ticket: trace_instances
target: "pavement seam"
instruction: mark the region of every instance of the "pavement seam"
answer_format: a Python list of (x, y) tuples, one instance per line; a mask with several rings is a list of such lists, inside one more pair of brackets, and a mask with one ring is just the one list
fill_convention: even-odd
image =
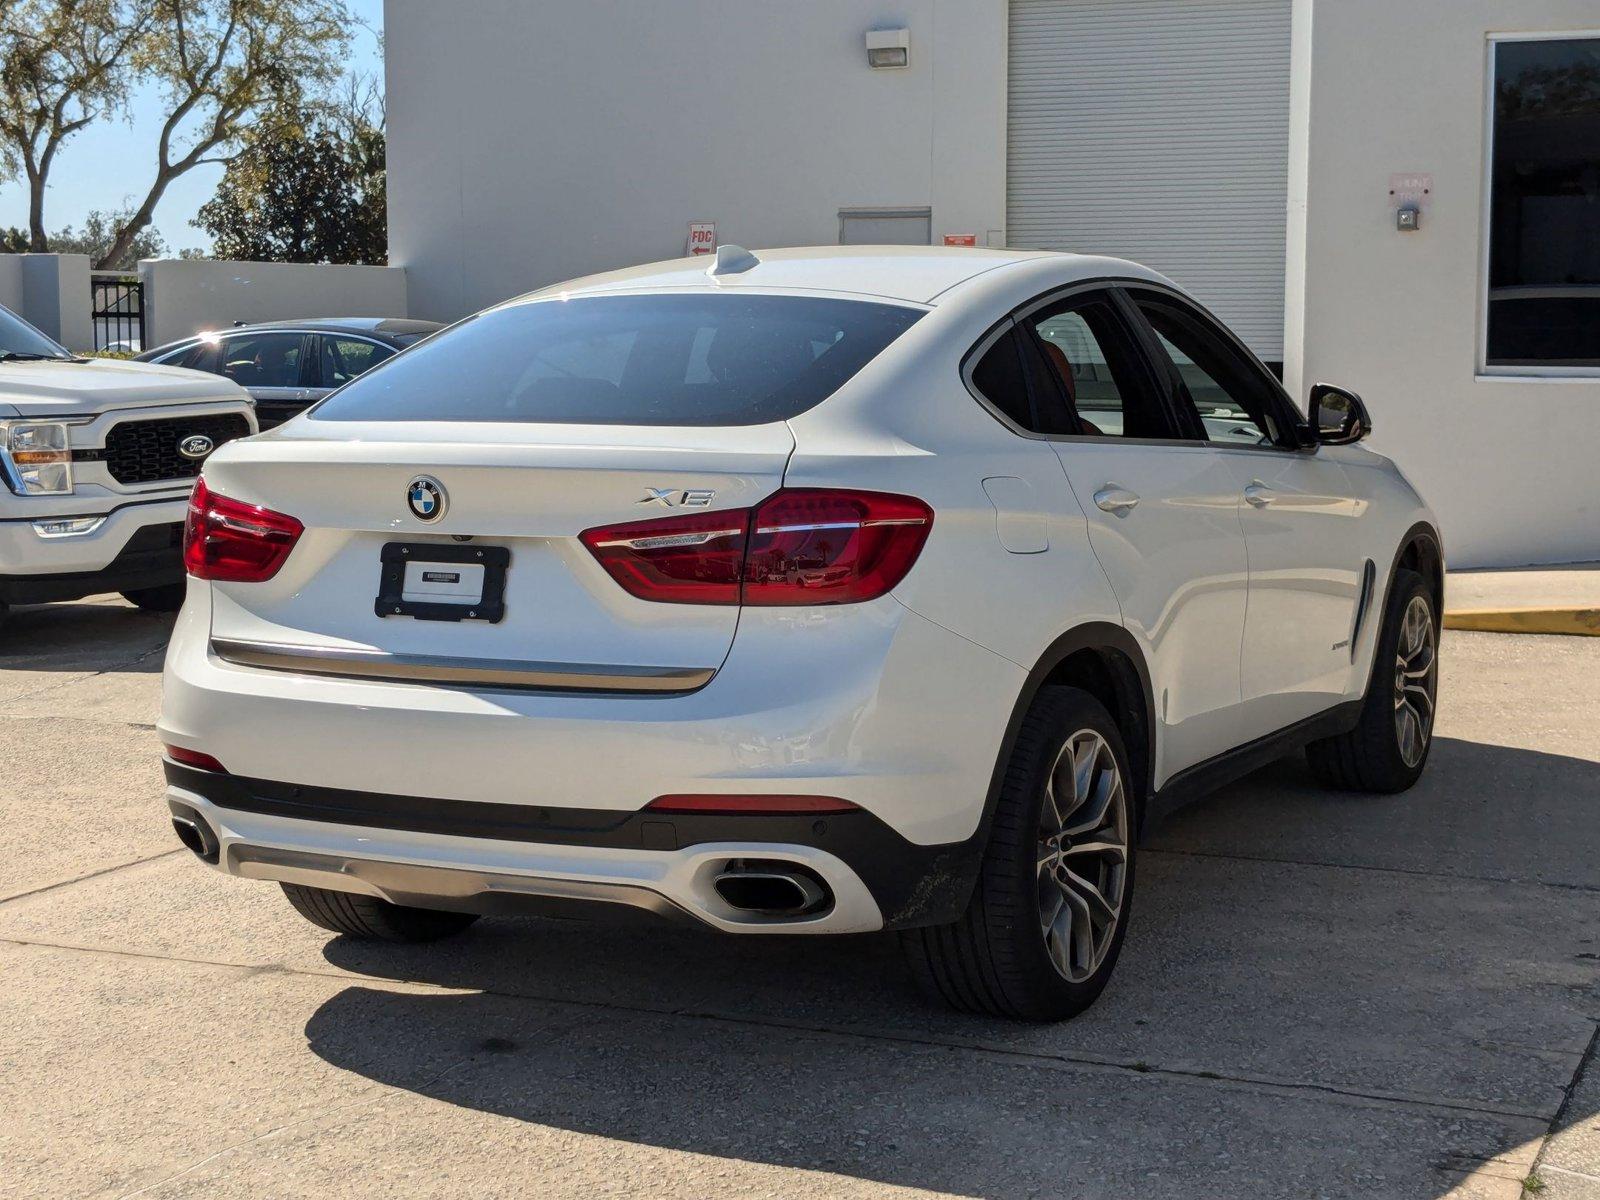
[(376, 1083), (371, 1085), (376, 1094), (363, 1096), (331, 1110), (315, 1113), (231, 1143), (177, 1171), (131, 1192), (122, 1193), (118, 1200), (128, 1200), (146, 1194), (193, 1173), (213, 1161), (297, 1127), (326, 1120), (335, 1115), (343, 1117), (357, 1110), (371, 1107), (388, 1098), (404, 1099), (421, 1094), (421, 1089), (428, 1087), (476, 1059), (470, 1056), (445, 1068), (430, 1078), (420, 1081), (413, 1087)]
[[(1186, 1083), (1218, 1084), (1276, 1095), (1326, 1096), (1368, 1107), (1381, 1107), (1521, 1121), (1547, 1127), (1551, 1120), (1545, 1113), (1462, 1100), (1374, 1091), (1244, 1074), (1230, 1075), (1198, 1068), (1160, 1066), (1096, 1056), (1022, 1051), (956, 1038), (932, 1038), (879, 1030), (859, 1031), (778, 1019), (761, 1019), (694, 1009), (655, 1007), (473, 987), (481, 995), (570, 1008), (669, 1017), (742, 1026), (756, 1030), (783, 1029), (844, 1040), (915, 1046), (930, 1049), (964, 1051), (1031, 1067), (1063, 1065), (1075, 1068), (1155, 1077)], [(381, 978), (334, 970), (321, 971), (283, 964), (244, 963), (30, 939), (0, 934), (0, 944), (253, 972), (271, 971), (356, 984), (395, 983), (438, 991), (461, 991), (423, 980)]]
[[(81, 674), (74, 673), (74, 678), (43, 684), (39, 688), (19, 694), (11, 698), (12, 702), (30, 699), (110, 674), (126, 672), (128, 668), (135, 667), (158, 654), (164, 655), (167, 647), (165, 641), (159, 646), (149, 649), (128, 660), (120, 661), (99, 669), (87, 669)], [(17, 671), (27, 668), (12, 668)], [(0, 669), (5, 669), (1, 662)]]
[(1461, 874), (1373, 864), (1344, 863), (1315, 859), (1302, 859), (1240, 854), (1220, 851), (1186, 850), (1147, 846), (1139, 848), (1141, 854), (1161, 854), (1179, 857), (1203, 858), (1283, 865), (1372, 872), (1473, 883), (1520, 886), (1586, 893), (1600, 893), (1600, 885)]
[(182, 846), (148, 856), (105, 867), (81, 876), (55, 882), (13, 894), (0, 897), (0, 906), (90, 881), (133, 867), (181, 854), (186, 849)]
[(1542, 1168), (1568, 1174), (1581, 1174), (1554, 1167), (1544, 1168), (1543, 1160), (1554, 1138), (1559, 1135), (1579, 1087), (1593, 1062), (1600, 1047), (1600, 1023), (1597, 1023), (1588, 1044), (1564, 1090), (1562, 1101), (1551, 1120), (1530, 1168), (1530, 1175), (1537, 1174)]

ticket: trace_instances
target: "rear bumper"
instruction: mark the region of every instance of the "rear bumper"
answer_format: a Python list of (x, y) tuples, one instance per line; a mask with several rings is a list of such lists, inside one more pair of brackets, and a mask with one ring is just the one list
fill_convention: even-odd
[[(949, 845), (916, 846), (866, 811), (818, 816), (625, 813), (467, 802), (349, 791), (243, 778), (191, 768), (166, 760), (169, 804), (178, 814), (203, 820), (210, 832), (208, 860), (230, 874), (375, 894), (399, 903), (487, 912), (524, 908), (517, 900), (543, 899), (631, 906), (667, 916), (686, 916), (731, 932), (858, 932), (943, 919), (964, 902), (982, 850), (977, 838)], [(779, 920), (753, 918), (722, 903), (710, 881), (730, 859), (790, 861), (816, 872), (828, 885), (833, 903), (819, 915)]]
[[(816, 933), (934, 922), (958, 912), (970, 886), (985, 802), (1008, 719), (1025, 678), (1020, 668), (905, 609), (892, 598), (829, 610), (745, 610), (730, 656), (698, 691), (670, 695), (516, 691), (318, 676), (226, 662), (210, 646), (210, 591), (194, 585), (169, 647), (159, 730), (164, 742), (213, 754), (233, 774), (220, 776), (169, 765), (170, 795), (215, 822), (224, 845), (259, 845), (370, 860), (426, 862), (451, 869), (526, 872), (558, 859), (565, 875), (617, 882), (595, 866), (621, 856), (623, 875), (697, 861), (707, 846), (738, 845), (757, 858), (794, 856), (870, 900), (871, 914), (813, 926)], [(825, 818), (641, 814), (652, 799), (667, 794), (800, 794), (842, 797), (864, 811)], [(715, 909), (702, 907), (692, 914), (715, 925)]]
[(183, 497), (159, 502), (127, 505), (106, 514), (104, 522), (90, 533), (60, 537), (41, 537), (30, 520), (0, 520), (0, 600), (8, 604), (44, 603), (75, 599), (103, 592), (127, 591), (181, 582), (184, 576), (181, 554), (181, 535), (187, 500)]

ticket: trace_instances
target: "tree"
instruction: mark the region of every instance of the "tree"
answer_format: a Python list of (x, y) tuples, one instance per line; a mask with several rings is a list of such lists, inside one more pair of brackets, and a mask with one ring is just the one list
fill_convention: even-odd
[(382, 130), (343, 114), (290, 109), (261, 124), (244, 150), (228, 166), (215, 196), (200, 209), (196, 222), (211, 233), (218, 257), (290, 262), (386, 263), (386, 232)]
[(202, 163), (229, 162), (242, 149), (253, 124), (267, 113), (300, 103), (338, 78), (351, 20), (342, 0), (144, 0), (155, 12), (148, 34), (141, 40), (136, 66), (162, 83), (168, 111), (158, 138), (155, 178), (107, 251), (105, 262), (126, 258), (135, 237), (150, 224), (155, 208), (171, 182)]
[(129, 242), (127, 250), (114, 260), (109, 253), (118, 232), (127, 222), (129, 214), (125, 212), (109, 214), (94, 210), (88, 213), (81, 234), (68, 225), (50, 237), (51, 250), (58, 253), (79, 253), (89, 255), (99, 269), (130, 270), (142, 259), (164, 256), (169, 250), (158, 231), (148, 227), (142, 230)]
[(62, 145), (77, 131), (120, 108), (126, 99), (133, 61), (148, 34), (154, 11), (148, 0), (16, 0), (0, 7), (0, 162), (9, 174), (24, 173), (29, 190), (29, 241), (32, 251), (44, 252), (50, 248), (44, 225), (44, 201), (49, 172)]

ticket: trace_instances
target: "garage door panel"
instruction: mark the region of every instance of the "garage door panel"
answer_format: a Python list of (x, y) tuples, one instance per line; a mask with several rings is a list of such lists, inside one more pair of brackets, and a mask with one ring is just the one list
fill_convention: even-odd
[(1010, 14), (1007, 241), (1012, 246), (1107, 253), (1146, 262), (1194, 292), (1268, 361), (1281, 360), (1286, 230), (1290, 0), (1012, 0)]

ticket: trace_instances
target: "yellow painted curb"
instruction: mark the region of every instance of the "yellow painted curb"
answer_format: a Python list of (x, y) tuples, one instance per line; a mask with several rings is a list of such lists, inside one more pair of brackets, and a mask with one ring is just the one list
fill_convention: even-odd
[(1600, 608), (1529, 608), (1525, 609), (1491, 609), (1446, 611), (1443, 621), (1444, 626), (1450, 629), (1510, 633), (1600, 636)]

